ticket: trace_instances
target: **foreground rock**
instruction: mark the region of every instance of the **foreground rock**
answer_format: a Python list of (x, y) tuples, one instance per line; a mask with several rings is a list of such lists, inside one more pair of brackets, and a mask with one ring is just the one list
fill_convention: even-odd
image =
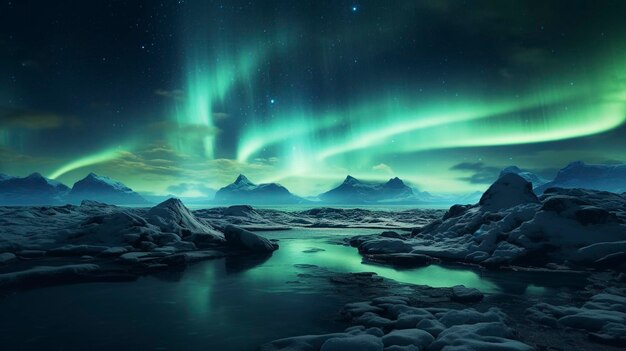
[(383, 254), (425, 255), (446, 260), (475, 263), (487, 266), (517, 265), (524, 266), (546, 266), (606, 268), (621, 270), (626, 269), (626, 199), (622, 195), (605, 192), (579, 189), (549, 189), (538, 199), (533, 192), (531, 184), (516, 174), (509, 173), (504, 175), (491, 186), (476, 205), (454, 205), (443, 217), (413, 231), (413, 235), (408, 238), (388, 238), (380, 236), (361, 238), (355, 242), (363, 256)]
[(244, 229), (229, 224), (224, 230), (224, 234), (227, 244), (233, 247), (259, 253), (265, 253), (272, 252), (278, 249), (278, 245), (271, 242), (269, 240)]
[(555, 328), (572, 328), (586, 331), (590, 339), (602, 343), (619, 346), (626, 346), (626, 290), (610, 288), (603, 292), (596, 294), (580, 307), (570, 306), (556, 306), (545, 303), (540, 303), (527, 309), (528, 318), (538, 323)]
[[(249, 252), (271, 252), (278, 246), (250, 232), (230, 230), (228, 243), (223, 234), (204, 220), (197, 217), (177, 199), (170, 199), (149, 209), (119, 207), (92, 201), (85, 201), (78, 206), (0, 208), (0, 288), (17, 288), (77, 281), (90, 281), (131, 276), (186, 265), (193, 262)], [(87, 266), (75, 263), (98, 260), (98, 265)], [(54, 267), (48, 266), (52, 260)]]
[(377, 228), (382, 230), (397, 229), (404, 229), (409, 230), (417, 226), (424, 225), (436, 219), (441, 218), (445, 211), (434, 209), (417, 209), (397, 211), (369, 210), (357, 208), (335, 208), (323, 207), (300, 211), (284, 211), (254, 208), (244, 205), (233, 206), (198, 210), (193, 212), (197, 217), (203, 219), (214, 227), (226, 227), (229, 223), (251, 231), (264, 230), (278, 230), (296, 227), (329, 228)]
[(484, 296), (478, 289), (472, 288), (467, 288), (462, 285), (457, 285), (452, 288), (453, 295), (451, 300), (463, 303), (470, 302), (477, 302), (483, 300)]
[(300, 336), (277, 340), (262, 346), (261, 351), (288, 350), (292, 351), (363, 350), (422, 350), (435, 351), (448, 350), (481, 351), (488, 350), (511, 351), (529, 351), (535, 348), (516, 339), (516, 334), (506, 323), (507, 315), (494, 306), (483, 313), (474, 309), (457, 309), (428, 307), (422, 308), (411, 305), (409, 298), (401, 296), (377, 297), (370, 301), (351, 303), (345, 306), (342, 313), (354, 325), (339, 333)]

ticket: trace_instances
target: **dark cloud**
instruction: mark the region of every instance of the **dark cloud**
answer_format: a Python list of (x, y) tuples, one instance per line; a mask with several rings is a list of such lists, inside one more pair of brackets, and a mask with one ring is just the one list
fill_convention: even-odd
[(473, 163), (469, 162), (465, 162), (454, 165), (449, 169), (453, 170), (458, 171), (463, 171), (471, 174), (468, 176), (459, 177), (458, 179), (466, 181), (473, 184), (489, 184), (496, 180), (501, 170), (500, 168), (486, 165), (482, 162), (477, 162)]
[(177, 89), (171, 90), (157, 89), (156, 91), (155, 89), (155, 94), (159, 96), (171, 99), (178, 101), (182, 101), (185, 100), (185, 94), (183, 90)]
[(70, 116), (65, 116), (53, 113), (37, 111), (25, 110), (0, 107), (0, 128), (40, 130), (41, 129), (51, 129), (65, 126), (70, 127), (75, 127), (81, 124), (78, 118)]

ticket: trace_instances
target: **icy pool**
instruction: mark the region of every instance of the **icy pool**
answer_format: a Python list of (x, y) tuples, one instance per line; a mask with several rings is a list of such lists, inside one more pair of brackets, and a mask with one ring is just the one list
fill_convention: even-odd
[(261, 235), (280, 240), (280, 249), (267, 260), (251, 260), (233, 258), (202, 262), (182, 271), (144, 277), (133, 283), (94, 283), (58, 286), (25, 291), (0, 298), (0, 344), (3, 350), (201, 350), (239, 351), (255, 350), (258, 345), (271, 340), (288, 336), (335, 331), (344, 327), (335, 320), (337, 310), (351, 298), (331, 293), (323, 284), (300, 284), (303, 265), (315, 265), (336, 272), (375, 272), (384, 277), (405, 283), (430, 285), (440, 287), (462, 284), (492, 293), (545, 294), (558, 280), (540, 279), (526, 273), (515, 274), (510, 272), (490, 273), (472, 269), (435, 266), (406, 270), (396, 270), (385, 266), (363, 264), (355, 249), (333, 243), (340, 236), (375, 233), (381, 230), (355, 229), (298, 229), (278, 232), (262, 232)]

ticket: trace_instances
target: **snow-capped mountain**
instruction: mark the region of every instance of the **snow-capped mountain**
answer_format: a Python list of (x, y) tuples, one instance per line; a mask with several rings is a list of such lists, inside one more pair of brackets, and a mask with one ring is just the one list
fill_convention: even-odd
[(541, 177), (536, 174), (520, 168), (516, 166), (510, 166), (503, 169), (500, 173), (499, 178), (500, 178), (507, 174), (511, 173), (516, 174), (520, 176), (532, 184), (534, 188), (540, 187), (549, 182), (546, 178)]
[(304, 203), (308, 201), (290, 193), (284, 186), (275, 183), (255, 184), (243, 175), (241, 173), (237, 178), (234, 183), (228, 185), (220, 189), (216, 192), (215, 199), (216, 202), (228, 204), (293, 204)]
[(621, 193), (626, 192), (626, 164), (587, 164), (581, 161), (577, 161), (569, 164), (558, 172), (555, 179), (534, 190), (540, 194), (545, 190), (552, 187), (569, 188), (580, 188), (607, 191), (617, 193)]
[(391, 179), (385, 183), (365, 182), (348, 175), (343, 182), (337, 187), (319, 195), (320, 200), (327, 203), (344, 204), (390, 203), (415, 203), (419, 201), (413, 189), (408, 186), (400, 179), (396, 177)]
[(0, 178), (0, 204), (5, 205), (38, 205), (61, 204), (65, 201), (63, 199), (70, 189), (65, 185), (61, 183), (44, 177), (38, 173), (33, 173), (28, 176), (22, 178), (3, 175)]
[(10, 179), (15, 178), (15, 177), (8, 175), (0, 173), (0, 182), (3, 181)]
[(67, 196), (71, 202), (77, 203), (83, 200), (93, 200), (110, 204), (129, 204), (138, 205), (145, 204), (148, 202), (137, 193), (122, 183), (111, 179), (105, 176), (100, 176), (90, 172), (85, 178), (76, 182)]

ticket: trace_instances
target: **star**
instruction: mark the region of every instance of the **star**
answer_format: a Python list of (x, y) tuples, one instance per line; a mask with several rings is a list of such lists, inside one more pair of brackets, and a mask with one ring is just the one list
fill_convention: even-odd
[(358, 11), (358, 7), (357, 5), (353, 5), (351, 8), (352, 12), (356, 12)]

